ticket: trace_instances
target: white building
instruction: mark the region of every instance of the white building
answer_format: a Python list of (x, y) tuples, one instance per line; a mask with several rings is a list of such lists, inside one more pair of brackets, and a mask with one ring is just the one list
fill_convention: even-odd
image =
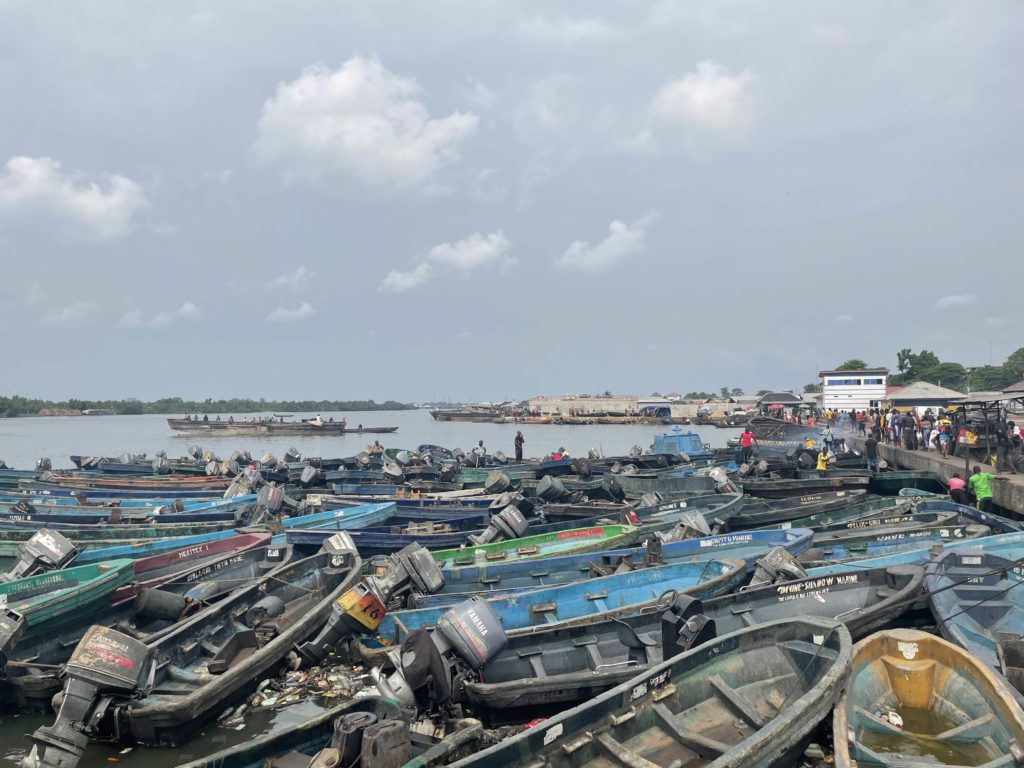
[(868, 369), (838, 371), (832, 370), (821, 371), (819, 375), (822, 386), (822, 409), (861, 410), (880, 407), (886, 398), (886, 384), (890, 369), (884, 368), (872, 368)]

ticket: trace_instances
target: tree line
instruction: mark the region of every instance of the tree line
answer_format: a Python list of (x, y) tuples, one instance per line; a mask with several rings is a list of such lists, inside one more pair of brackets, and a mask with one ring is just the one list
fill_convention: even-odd
[[(933, 351), (925, 350), (915, 353), (909, 348), (901, 349), (897, 354), (897, 372), (889, 376), (888, 384), (894, 386), (904, 386), (917, 382), (926, 382), (961, 392), (1000, 391), (1024, 378), (1024, 346), (1009, 355), (1002, 365), (988, 365), (970, 368), (956, 362), (942, 361)], [(838, 366), (835, 370), (852, 370), (870, 368), (860, 359), (850, 359)]]
[(209, 414), (267, 412), (309, 412), (399, 410), (413, 409), (413, 405), (390, 400), (378, 403), (373, 400), (275, 400), (240, 398), (226, 399), (187, 400), (177, 397), (165, 398), (153, 401), (144, 401), (132, 398), (117, 400), (85, 400), (73, 398), (63, 401), (54, 401), (16, 396), (0, 396), (0, 417), (32, 416), (45, 409), (66, 409), (70, 410), (109, 409), (120, 415), (156, 414), (183, 415), (188, 413)]

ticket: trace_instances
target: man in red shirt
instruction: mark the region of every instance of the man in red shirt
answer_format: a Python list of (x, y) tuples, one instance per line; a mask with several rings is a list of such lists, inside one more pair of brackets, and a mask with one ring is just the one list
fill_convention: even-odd
[(740, 437), (742, 453), (742, 459), (744, 463), (749, 463), (751, 457), (753, 453), (753, 445), (757, 443), (756, 438), (748, 425)]

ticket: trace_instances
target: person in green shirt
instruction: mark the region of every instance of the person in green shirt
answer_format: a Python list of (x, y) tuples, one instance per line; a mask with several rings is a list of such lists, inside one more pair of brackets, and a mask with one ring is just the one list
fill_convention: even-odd
[(976, 505), (979, 510), (985, 511), (989, 511), (991, 506), (993, 495), (991, 488), (991, 481), (994, 477), (993, 473), (981, 472), (980, 466), (974, 465), (973, 472), (968, 481), (968, 485), (976, 499)]

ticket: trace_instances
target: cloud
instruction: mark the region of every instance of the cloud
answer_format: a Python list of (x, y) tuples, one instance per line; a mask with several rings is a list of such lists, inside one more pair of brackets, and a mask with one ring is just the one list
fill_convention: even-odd
[(514, 259), (506, 256), (511, 244), (500, 230), (484, 235), (476, 231), (464, 239), (454, 243), (448, 242), (433, 246), (428, 253), (427, 258), (432, 263), (445, 267), (449, 267), (465, 274), (480, 268), (499, 263), (505, 266), (514, 263)]
[(500, 229), (486, 235), (476, 232), (459, 241), (442, 243), (431, 247), (421, 264), (409, 271), (391, 270), (378, 286), (378, 290), (399, 293), (410, 291), (420, 286), (433, 277), (435, 268), (457, 272), (465, 276), (476, 270), (497, 265), (506, 268), (514, 264), (516, 260), (507, 255), (512, 245)]
[(497, 94), (485, 84), (478, 80), (471, 78), (462, 89), (463, 96), (470, 105), (482, 111), (488, 110), (492, 108), (497, 104), (498, 98)]
[(578, 271), (585, 274), (596, 275), (606, 272), (623, 260), (640, 254), (644, 249), (647, 230), (657, 215), (653, 211), (630, 225), (616, 219), (610, 223), (608, 237), (593, 246), (587, 241), (575, 241), (566, 250), (558, 261), (558, 266), (565, 271)]
[(280, 306), (268, 314), (265, 319), (268, 323), (292, 323), (299, 322), (313, 315), (315, 311), (312, 305), (308, 302), (302, 302), (301, 305), (294, 309), (290, 309)]
[(431, 118), (421, 98), (423, 91), (415, 79), (399, 76), (387, 70), (377, 58), (356, 55), (335, 71), (321, 65), (308, 66), (296, 80), (278, 84), (276, 94), (264, 103), (254, 147), (257, 157), (265, 163), (282, 166), (287, 180), (298, 179), (315, 182), (331, 177), (387, 192), (423, 188), (436, 190), (436, 175), (459, 159), (459, 147), (476, 132), (479, 117), (471, 112), (454, 112), (443, 118)]
[(269, 290), (280, 288), (286, 288), (294, 292), (299, 292), (307, 289), (315, 278), (315, 274), (304, 266), (300, 265), (294, 272), (281, 275), (266, 284), (266, 288)]
[(104, 184), (86, 181), (75, 175), (64, 174), (60, 163), (48, 157), (15, 156), (6, 162), (6, 173), (0, 175), (0, 215), (19, 217), (31, 214), (50, 218), (65, 225), (72, 234), (97, 241), (122, 239), (133, 230), (136, 217), (149, 206), (142, 188), (132, 180), (116, 174), (107, 176)]
[(520, 21), (517, 25), (517, 32), (521, 37), (535, 42), (565, 45), (572, 45), (583, 42), (601, 42), (611, 40), (620, 36), (620, 31), (605, 19), (598, 17), (573, 17), (562, 15), (554, 18), (541, 15), (537, 15)]
[(49, 325), (66, 326), (82, 324), (91, 320), (96, 313), (98, 307), (91, 302), (84, 301), (74, 303), (57, 310), (53, 310), (43, 315), (43, 322)]
[(972, 294), (957, 294), (944, 296), (934, 303), (934, 309), (941, 310), (956, 307), (968, 306), (977, 302), (977, 297)]
[(753, 73), (747, 68), (738, 74), (732, 74), (729, 69), (710, 60), (705, 60), (698, 63), (695, 70), (665, 84), (656, 92), (648, 109), (652, 117), (667, 124), (692, 126), (713, 131), (729, 131), (737, 128), (746, 120), (749, 95), (748, 90), (754, 79)]
[(425, 262), (409, 271), (401, 271), (393, 270), (388, 273), (379, 285), (378, 290), (397, 293), (403, 293), (415, 289), (429, 280), (432, 276), (432, 265)]
[(1006, 318), (1000, 317), (989, 316), (984, 319), (985, 326), (992, 328), (997, 328), (1005, 326), (1008, 322)]
[(131, 309), (123, 315), (118, 322), (119, 327), (134, 329), (147, 328), (163, 328), (180, 321), (195, 322), (202, 318), (202, 312), (199, 307), (190, 301), (185, 300), (177, 309), (159, 312), (149, 317), (142, 309)]
[(849, 314), (840, 314), (833, 320), (834, 324), (839, 325), (846, 325), (850, 324), (854, 322), (854, 316)]
[(231, 180), (233, 173), (231, 169), (214, 169), (203, 171), (200, 177), (201, 181), (208, 183), (214, 183), (225, 184)]

